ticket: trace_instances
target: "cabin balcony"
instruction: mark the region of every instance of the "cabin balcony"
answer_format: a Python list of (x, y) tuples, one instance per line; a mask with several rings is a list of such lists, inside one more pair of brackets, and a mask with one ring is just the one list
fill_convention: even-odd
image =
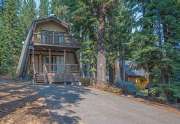
[(49, 47), (53, 48), (54, 47), (69, 48), (79, 49), (80, 47), (80, 43), (77, 42), (73, 36), (66, 34), (63, 32), (46, 31), (45, 31), (44, 31), (37, 33), (33, 33), (33, 37), (32, 39), (34, 46), (38, 47), (38, 46), (42, 47), (40, 46), (45, 47)]

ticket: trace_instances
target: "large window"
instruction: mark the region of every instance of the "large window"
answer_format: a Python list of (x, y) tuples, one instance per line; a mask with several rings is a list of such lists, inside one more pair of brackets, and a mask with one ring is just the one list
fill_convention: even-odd
[(43, 64), (45, 64), (48, 70), (48, 71), (55, 72), (63, 72), (64, 70), (64, 57), (62, 56), (57, 56), (53, 55), (52, 57), (51, 55), (51, 64), (49, 61), (49, 56), (44, 56), (43, 59)]
[(55, 44), (59, 44), (64, 43), (64, 34), (63, 33), (55, 32), (54, 33), (54, 40)]
[(42, 31), (41, 34), (41, 43), (46, 44), (58, 44), (56, 45), (64, 43), (64, 33), (59, 32), (47, 31)]

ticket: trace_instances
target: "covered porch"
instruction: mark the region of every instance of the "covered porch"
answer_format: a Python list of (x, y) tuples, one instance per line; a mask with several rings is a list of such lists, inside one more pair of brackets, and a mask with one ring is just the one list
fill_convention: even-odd
[[(34, 49), (32, 49), (30, 56), (30, 61), (31, 59), (29, 66), (30, 69), (28, 70), (32, 70), (34, 75), (36, 75), (36, 77), (40, 77), (41, 82), (51, 82), (49, 83), (56, 82), (61, 82), (78, 81), (80, 74), (79, 66), (76, 54), (74, 53), (76, 52), (71, 49), (61, 49), (51, 48), (41, 47), (37, 46), (39, 47), (34, 47)], [(45, 79), (46, 78), (48, 79)]]

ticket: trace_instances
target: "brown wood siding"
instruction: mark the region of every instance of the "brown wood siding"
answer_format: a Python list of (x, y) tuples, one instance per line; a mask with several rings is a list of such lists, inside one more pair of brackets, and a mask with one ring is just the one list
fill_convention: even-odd
[(57, 23), (52, 21), (48, 21), (50, 22), (44, 22), (37, 25), (35, 32), (39, 32), (43, 30), (55, 31), (60, 32), (67, 32), (66, 29)]
[(67, 52), (66, 55), (66, 64), (77, 64), (75, 58), (74, 54), (69, 52)]
[(38, 55), (35, 55), (34, 58), (34, 63), (36, 71), (38, 72)]

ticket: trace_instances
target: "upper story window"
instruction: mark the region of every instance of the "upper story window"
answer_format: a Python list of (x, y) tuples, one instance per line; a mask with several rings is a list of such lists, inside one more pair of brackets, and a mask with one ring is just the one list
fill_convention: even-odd
[(60, 32), (48, 31), (42, 31), (41, 34), (41, 43), (46, 44), (56, 44), (54, 45), (64, 43), (64, 33)]

